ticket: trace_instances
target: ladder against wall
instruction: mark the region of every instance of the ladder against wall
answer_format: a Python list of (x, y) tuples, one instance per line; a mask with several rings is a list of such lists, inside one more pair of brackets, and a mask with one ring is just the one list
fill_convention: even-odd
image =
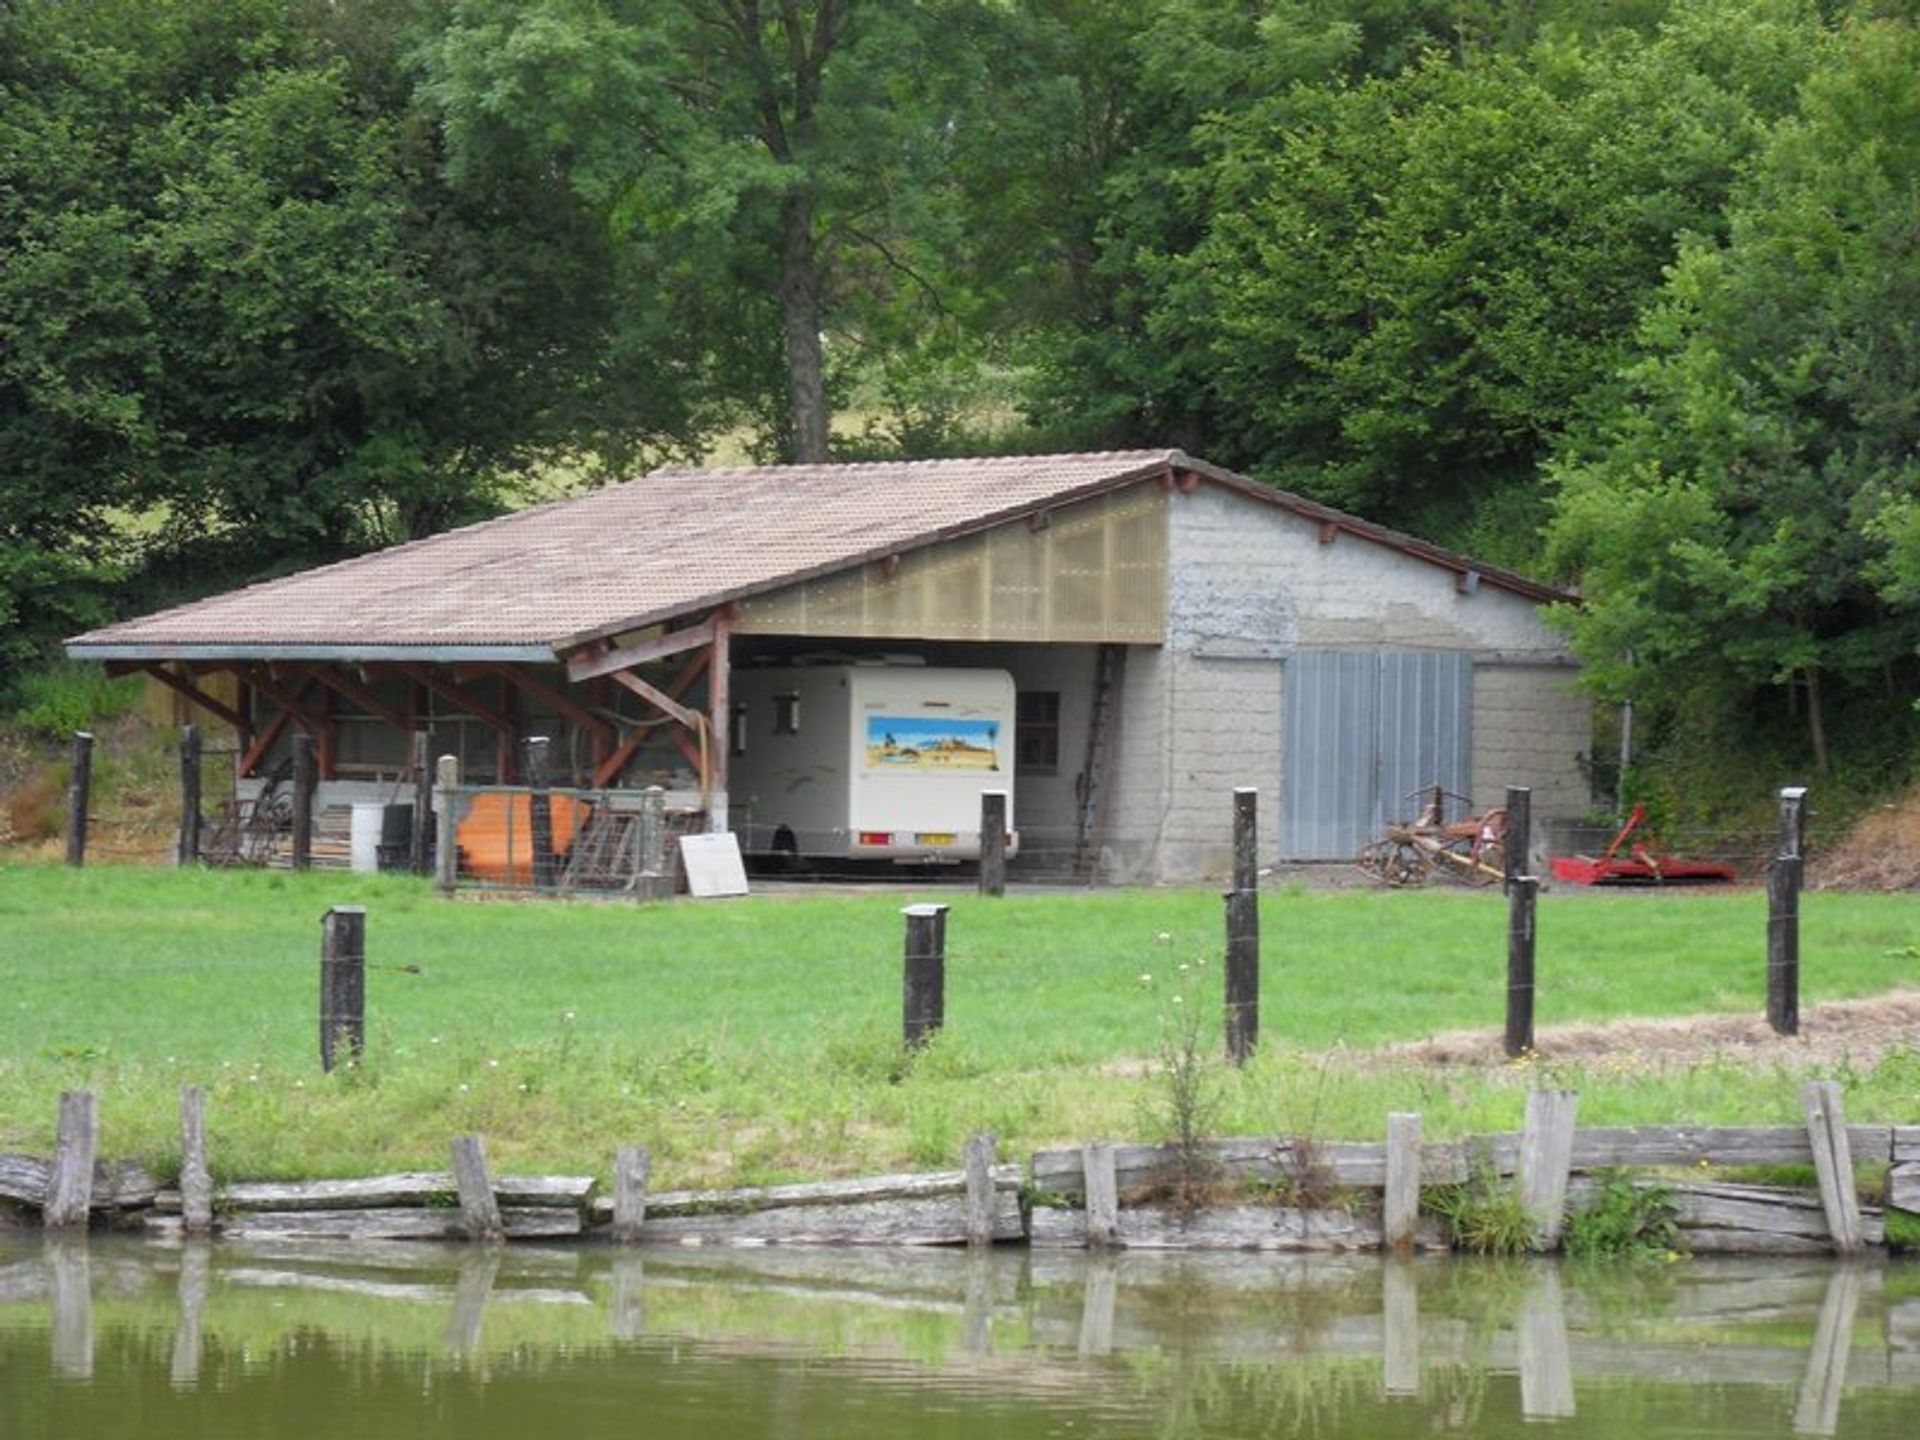
[(1105, 836), (1109, 813), (1112, 766), (1117, 743), (1119, 704), (1128, 646), (1108, 642), (1099, 646), (1085, 762), (1079, 786), (1073, 873), (1077, 881), (1091, 882)]

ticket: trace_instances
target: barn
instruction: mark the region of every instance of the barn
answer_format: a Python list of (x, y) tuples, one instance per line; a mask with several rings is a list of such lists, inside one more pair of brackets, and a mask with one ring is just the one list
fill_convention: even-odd
[(1418, 788), (1439, 785), (1484, 808), (1513, 784), (1531, 786), (1536, 825), (1584, 812), (1591, 713), (1565, 645), (1541, 618), (1558, 591), (1170, 450), (657, 472), (623, 484), (92, 631), (67, 641), (70, 657), (145, 672), (235, 728), (240, 794), (284, 767), (292, 734), (310, 734), (319, 762), (319, 808), (387, 798), (406, 782), (421, 730), (434, 754), (457, 754), (469, 784), (510, 787), (522, 780), (522, 741), (544, 735), (555, 778), (613, 806), (652, 785), (701, 828), (736, 831), (753, 851), (782, 825), (780, 795), (735, 782), (764, 735), (795, 726), (795, 704), (750, 683), (758, 672), (819, 666), (990, 670), (1011, 676), (1015, 871), (1124, 882), (1169, 882), (1220, 874), (1228, 864), (1227, 792), (1241, 785), (1261, 790), (1262, 855), (1287, 862), (1349, 858)]

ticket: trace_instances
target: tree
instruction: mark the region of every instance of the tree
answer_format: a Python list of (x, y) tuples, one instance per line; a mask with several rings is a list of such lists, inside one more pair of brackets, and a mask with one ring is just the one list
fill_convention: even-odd
[(1208, 226), (1197, 246), (1179, 258), (1147, 331), (1176, 353), (1201, 355), (1211, 427), (1228, 458), (1280, 483), (1400, 524), (1421, 508), (1470, 507), (1476, 496), (1532, 487), (1550, 441), (1625, 358), (1634, 320), (1688, 232), (1714, 233), (1735, 170), (1791, 97), (1818, 19), (1794, 0), (1764, 8), (1698, 0), (1646, 36), (1634, 29), (1540, 39), (1519, 53), (1476, 56), (1470, 65), (1437, 50), (1399, 73), (1350, 85), (1298, 86), (1214, 121), (1206, 170)]
[(456, 0), (447, 29), (429, 49), (430, 95), (445, 114), (456, 167), (507, 149), (547, 156), (607, 218), (632, 265), (660, 275), (672, 293), (678, 349), (786, 459), (826, 459), (835, 386), (869, 345), (890, 346), (906, 331), (945, 325), (970, 307), (970, 241), (961, 227), (955, 171), (993, 123), (981, 74), (981, 44), (1006, 21), (1003, 10), (982, 0), (676, 0), (648, 5), (635, 0)]
[(35, 641), (97, 615), (85, 578), (118, 560), (196, 589), (433, 530), (494, 509), (503, 480), (549, 460), (672, 442), (689, 427), (670, 357), (610, 342), (614, 313), (641, 311), (596, 214), (549, 169), (503, 161), (448, 182), (437, 128), (416, 103), (408, 53), (433, 13), (427, 0), (373, 0), (351, 7), (312, 7), (295, 0), (105, 0), (79, 7), (27, 0), (0, 15), (0, 252), (0, 511), (0, 591)]
[(1920, 593), (1916, 593), (1914, 497), (1920, 490), (1920, 88), (1920, 32), (1907, 23), (1856, 21), (1821, 51), (1794, 116), (1781, 122), (1734, 199), (1726, 242), (1690, 244), (1642, 327), (1646, 358), (1627, 373), (1627, 391), (1562, 451), (1552, 540), (1556, 557), (1581, 579), (1587, 602), (1562, 616), (1597, 689), (1673, 711), (1713, 691), (1753, 701), (1773, 689), (1804, 705), (1806, 752), (1820, 771), (1830, 768), (1832, 694), (1910, 701), (1920, 690)]

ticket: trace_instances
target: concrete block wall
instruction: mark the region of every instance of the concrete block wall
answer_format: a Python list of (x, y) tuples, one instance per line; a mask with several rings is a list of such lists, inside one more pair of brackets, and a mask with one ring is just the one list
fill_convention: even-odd
[(1281, 660), (1302, 649), (1462, 650), (1476, 657), (1473, 757), (1475, 801), (1495, 804), (1508, 783), (1532, 785), (1535, 815), (1542, 821), (1583, 811), (1588, 803), (1577, 757), (1589, 748), (1589, 707), (1566, 687), (1573, 675), (1561, 639), (1544, 625), (1533, 602), (1488, 584), (1461, 594), (1452, 571), (1350, 534), (1323, 544), (1316, 523), (1222, 488), (1204, 485), (1170, 503), (1168, 634), (1164, 648), (1136, 647), (1130, 658), (1106, 878), (1121, 881), (1181, 881), (1222, 875), (1230, 863), (1230, 791), (1243, 784), (1259, 788), (1262, 854), (1277, 854), (1285, 704)]
[(1473, 800), (1477, 810), (1503, 804), (1507, 785), (1529, 786), (1537, 838), (1543, 822), (1576, 818), (1592, 807), (1588, 781), (1577, 760), (1591, 748), (1592, 700), (1574, 688), (1575, 670), (1570, 666), (1482, 663), (1475, 666), (1472, 740)]

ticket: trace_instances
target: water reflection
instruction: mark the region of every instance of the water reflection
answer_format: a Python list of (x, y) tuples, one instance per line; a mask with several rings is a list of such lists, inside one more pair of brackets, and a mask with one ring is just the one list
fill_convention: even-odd
[(149, 1245), (0, 1235), (0, 1405), (8, 1435), (282, 1433), (258, 1427), (261, 1408), (320, 1393), (355, 1397), (323, 1430), (303, 1420), (287, 1433), (343, 1433), (365, 1440), (457, 1430), (478, 1440), (538, 1428), (599, 1429), (593, 1417), (645, 1408), (649, 1435), (893, 1435), (910, 1422), (916, 1434), (1288, 1435), (1509, 1434), (1541, 1421), (1640, 1440), (1736, 1429), (1747, 1435), (1908, 1437), (1920, 1402), (1920, 1266), (1714, 1260), (1619, 1270), (1532, 1263), (1245, 1255), (555, 1249), (385, 1244), (342, 1253), (337, 1246)]

